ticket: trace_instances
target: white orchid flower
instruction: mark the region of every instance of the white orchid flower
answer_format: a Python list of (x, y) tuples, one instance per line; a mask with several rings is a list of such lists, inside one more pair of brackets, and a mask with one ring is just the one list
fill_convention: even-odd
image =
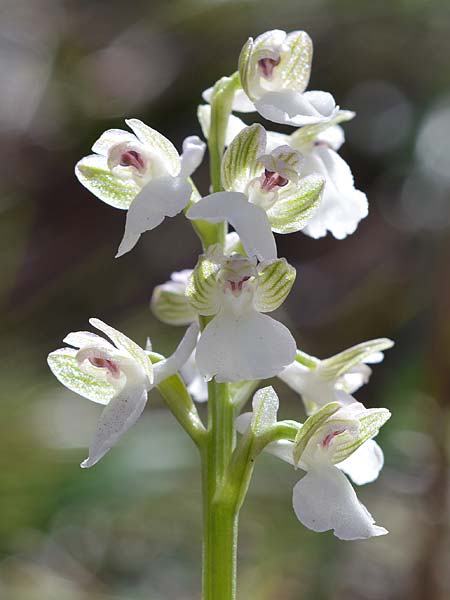
[[(239, 60), (239, 71), (242, 87), (249, 99), (253, 102), (256, 109), (263, 117), (277, 123), (299, 126), (327, 121), (333, 118), (338, 109), (332, 95), (326, 92), (318, 91), (305, 92), (309, 82), (313, 49), (311, 39), (305, 31), (295, 31), (288, 34), (280, 30), (273, 30), (264, 33), (255, 39), (249, 38), (242, 50)], [(242, 100), (238, 98), (236, 110)]]
[(234, 227), (248, 256), (256, 256), (260, 260), (277, 258), (276, 246), (272, 231), (279, 233), (289, 233), (297, 231), (302, 228), (318, 206), (324, 182), (320, 175), (301, 176), (303, 158), (301, 154), (287, 145), (281, 145), (267, 152), (267, 138), (265, 130), (261, 125), (255, 124), (242, 130), (233, 140), (224, 154), (221, 173), (223, 186), (226, 191), (214, 193), (201, 199), (187, 210), (187, 218), (194, 220), (205, 220), (215, 223), (227, 221)]
[[(320, 533), (331, 529), (337, 537), (343, 540), (363, 539), (386, 534), (387, 530), (376, 525), (373, 518), (364, 505), (360, 503), (353, 488), (343, 473), (352, 462), (358, 466), (352, 468), (357, 479), (367, 470), (372, 471), (376, 478), (383, 464), (373, 464), (373, 457), (362, 451), (390, 417), (388, 409), (367, 409), (356, 401), (345, 407), (336, 402), (327, 405), (308, 419), (303, 425), (298, 424), (299, 430), (295, 441), (283, 440), (269, 444), (265, 449), (288, 463), (305, 470), (306, 474), (295, 486), (293, 492), (293, 505), (297, 518), (307, 527)], [(236, 429), (243, 434), (249, 426), (254, 429), (256, 421), (254, 415), (258, 412), (258, 423), (263, 422), (266, 430), (275, 425), (278, 406), (278, 399), (272, 388), (266, 388), (255, 393), (252, 413), (245, 413), (236, 419)], [(267, 395), (271, 396), (266, 413), (261, 416), (261, 403)]]
[(186, 292), (192, 307), (200, 315), (212, 317), (202, 332), (196, 349), (195, 360), (202, 377), (208, 381), (214, 377), (219, 382), (236, 382), (270, 377), (278, 373), (295, 358), (295, 341), (287, 328), (264, 313), (273, 311), (280, 306), (288, 294), (295, 279), (295, 270), (283, 259), (262, 262), (257, 265), (256, 261), (240, 255), (225, 256), (217, 245), (209, 248), (206, 254), (201, 256), (193, 273)]
[(123, 334), (97, 319), (90, 319), (90, 323), (109, 337), (113, 343), (94, 333), (81, 331), (71, 333), (63, 340), (71, 346), (57, 350), (49, 354), (48, 363), (53, 373), (61, 383), (71, 390), (92, 401), (105, 405), (98, 422), (89, 450), (89, 457), (80, 465), (84, 468), (92, 467), (116, 444), (121, 437), (140, 417), (146, 405), (148, 392), (156, 385), (179, 370), (191, 354), (197, 339), (198, 327), (195, 323), (191, 325), (174, 354), (153, 366), (145, 350)]
[[(273, 122), (300, 127), (304, 125), (329, 122), (339, 110), (332, 95), (321, 91), (305, 91), (309, 82), (313, 49), (309, 35), (303, 31), (295, 31), (288, 34), (280, 30), (271, 30), (255, 38), (249, 38), (241, 51), (239, 62), (239, 72), (242, 88), (235, 92), (232, 108), (234, 111), (247, 113), (257, 111), (265, 118)], [(202, 93), (203, 100), (210, 103), (213, 92), (213, 86)]]
[(338, 401), (344, 404), (349, 404), (355, 401), (350, 395), (368, 382), (372, 371), (368, 364), (380, 362), (384, 359), (383, 351), (392, 347), (395, 342), (386, 338), (380, 338), (360, 343), (343, 351), (332, 357), (322, 360), (298, 351), (296, 360), (279, 374), (278, 377), (302, 396), (307, 413), (310, 414), (319, 408), (331, 402)]
[[(353, 176), (349, 166), (337, 152), (345, 141), (343, 128), (337, 124), (352, 119), (356, 113), (340, 110), (329, 122), (302, 127), (290, 135), (267, 130), (267, 144), (266, 151), (269, 152), (282, 145), (288, 145), (302, 154), (302, 177), (321, 175), (325, 181), (320, 201), (302, 228), (303, 233), (316, 239), (325, 236), (328, 231), (337, 239), (343, 239), (355, 231), (360, 221), (368, 215), (368, 205), (367, 196), (355, 187)], [(230, 115), (225, 141), (227, 146), (248, 126), (235, 115)], [(198, 116), (205, 138), (209, 136), (210, 116), (210, 105), (201, 105), (198, 109)]]
[(192, 189), (189, 178), (202, 161), (206, 145), (196, 136), (187, 137), (183, 143), (183, 153), (181, 157), (171, 142), (160, 133), (136, 119), (130, 119), (125, 121), (133, 133), (118, 129), (111, 129), (102, 134), (92, 147), (94, 154), (85, 157), (78, 162), (75, 169), (76, 176), (82, 184), (101, 200), (119, 209), (127, 210), (125, 232), (116, 257), (120, 256), (131, 250), (139, 239), (141, 234), (158, 226), (166, 216), (173, 217), (184, 209), (191, 197)]

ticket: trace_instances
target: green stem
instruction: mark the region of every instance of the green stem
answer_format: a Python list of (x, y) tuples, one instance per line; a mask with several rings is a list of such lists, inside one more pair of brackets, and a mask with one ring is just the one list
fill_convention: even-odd
[(208, 386), (209, 395), (208, 406), (208, 440), (203, 455), (203, 491), (204, 513), (203, 552), (203, 600), (231, 600), (235, 599), (236, 581), (236, 559), (238, 512), (234, 503), (219, 493), (226, 484), (226, 474), (235, 443), (234, 415), (235, 411), (229, 397), (228, 384), (211, 382)]
[[(233, 495), (224, 495), (220, 492), (227, 487), (227, 475), (231, 458), (235, 445), (235, 407), (230, 397), (228, 383), (218, 383), (213, 380), (208, 385), (208, 426), (206, 443), (200, 446), (202, 463), (203, 495), (203, 600), (234, 600), (236, 591), (236, 570), (238, 519), (238, 507)], [(211, 103), (211, 116), (208, 140), (212, 192), (223, 191), (221, 180), (221, 165), (225, 144), (225, 138), (235, 92), (239, 85), (239, 77), (236, 72), (232, 77), (225, 77), (218, 81), (214, 87)], [(198, 230), (204, 247), (217, 242), (224, 247), (227, 230), (227, 222), (215, 225), (215, 232)], [(200, 319), (203, 326), (207, 324), (208, 318)]]

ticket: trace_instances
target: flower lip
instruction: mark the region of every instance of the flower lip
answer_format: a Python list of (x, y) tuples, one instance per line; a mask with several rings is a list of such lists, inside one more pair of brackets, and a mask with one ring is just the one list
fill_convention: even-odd
[(107, 159), (109, 168), (113, 169), (117, 167), (131, 167), (138, 175), (142, 175), (146, 173), (148, 169), (148, 157), (141, 144), (132, 142), (114, 144), (109, 150)]
[(77, 360), (80, 365), (86, 360), (94, 367), (106, 370), (111, 377), (115, 379), (121, 379), (122, 371), (117, 361), (114, 361), (99, 349), (91, 348), (84, 348), (79, 351), (76, 356)]
[(264, 57), (258, 60), (258, 67), (261, 75), (266, 79), (272, 80), (275, 67), (279, 65), (281, 58)]
[(289, 183), (289, 179), (281, 175), (275, 171), (271, 171), (266, 168), (262, 180), (261, 185), (261, 189), (265, 191), (271, 191), (279, 187), (284, 187)]
[(323, 448), (328, 449), (332, 443), (333, 440), (339, 435), (340, 435), (346, 431), (346, 430), (347, 429), (343, 428), (341, 429), (337, 429), (329, 433), (321, 440), (320, 445)]
[(245, 283), (246, 282), (251, 279), (251, 275), (247, 275), (243, 277), (240, 280), (236, 281), (230, 279), (226, 280), (226, 284), (228, 284), (230, 288), (232, 293), (235, 295), (239, 295), (242, 291), (243, 287)]
[(140, 153), (135, 150), (127, 150), (122, 153), (120, 157), (120, 163), (119, 161), (120, 166), (126, 167), (130, 166), (134, 167), (137, 171), (144, 171), (146, 167), (145, 161)]

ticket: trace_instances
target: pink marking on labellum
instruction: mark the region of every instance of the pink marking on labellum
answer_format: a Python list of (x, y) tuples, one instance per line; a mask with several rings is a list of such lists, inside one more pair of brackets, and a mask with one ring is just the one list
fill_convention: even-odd
[(241, 279), (241, 280), (237, 281), (227, 280), (227, 282), (230, 286), (233, 293), (240, 293), (242, 290), (244, 283), (250, 279), (250, 276), (246, 276)]
[(141, 154), (134, 150), (128, 150), (123, 152), (120, 158), (120, 166), (131, 166), (135, 168), (139, 171), (145, 171), (145, 162)]
[(107, 369), (110, 374), (116, 379), (120, 378), (121, 373), (120, 368), (117, 363), (109, 359), (93, 355), (88, 357), (89, 362), (95, 367), (99, 368), (103, 368)]
[(289, 180), (283, 177), (277, 172), (273, 172), (265, 169), (264, 178), (261, 184), (261, 189), (267, 191), (271, 191), (278, 187), (282, 187), (288, 184)]
[(258, 61), (258, 66), (263, 77), (270, 80), (273, 76), (273, 72), (275, 68), (280, 62), (280, 58), (276, 59), (271, 58), (263, 58)]
[(343, 430), (336, 430), (326, 435), (325, 437), (320, 443), (323, 448), (329, 448), (330, 445), (334, 438), (343, 433), (344, 433), (345, 429), (341, 429)]

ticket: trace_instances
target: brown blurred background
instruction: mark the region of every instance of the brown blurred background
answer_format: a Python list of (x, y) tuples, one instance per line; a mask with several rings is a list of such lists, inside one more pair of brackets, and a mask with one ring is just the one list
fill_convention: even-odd
[[(102, 204), (77, 183), (72, 167), (104, 129), (123, 126), (123, 117), (139, 117), (180, 145), (184, 136), (200, 132), (195, 115), (201, 91), (235, 68), (244, 39), (270, 28), (307, 29), (316, 44), (311, 89), (330, 90), (343, 108), (357, 110), (358, 118), (346, 126), (347, 142), (341, 152), (352, 167), (358, 187), (368, 194), (371, 214), (345, 242), (329, 237), (316, 241), (300, 234), (278, 237), (280, 253), (298, 268), (298, 280), (280, 316), (294, 330), (301, 348), (322, 358), (369, 337), (390, 336), (397, 342), (358, 397), (369, 406), (387, 406), (394, 414), (379, 438), (387, 457), (380, 480), (357, 493), (390, 535), (365, 542), (343, 543), (329, 534), (310, 533), (297, 522), (291, 507), (291, 490), (298, 476), (291, 468), (266, 455), (259, 462), (241, 520), (239, 570), (240, 600), (446, 599), (450, 597), (449, 486), (450, 318), (450, 6), (443, 0), (288, 0), (283, 2), (208, 0), (140, 1), (0, 0), (0, 245), (1, 358), (0, 469), (0, 599), (13, 600), (191, 600), (200, 596), (200, 481), (197, 455), (156, 394), (143, 419), (95, 470), (79, 470), (99, 409), (56, 384), (44, 361), (68, 331), (86, 327), (88, 317), (99, 316), (142, 343), (151, 334), (156, 350), (171, 351), (182, 332), (157, 323), (147, 307), (153, 286), (166, 280), (172, 270), (193, 267), (200, 245), (181, 216), (142, 238), (136, 250), (117, 261), (113, 257), (123, 230), (124, 213)], [(302, 418), (300, 400), (279, 383), (283, 416)], [(208, 191), (207, 163), (195, 175), (201, 190)]]

